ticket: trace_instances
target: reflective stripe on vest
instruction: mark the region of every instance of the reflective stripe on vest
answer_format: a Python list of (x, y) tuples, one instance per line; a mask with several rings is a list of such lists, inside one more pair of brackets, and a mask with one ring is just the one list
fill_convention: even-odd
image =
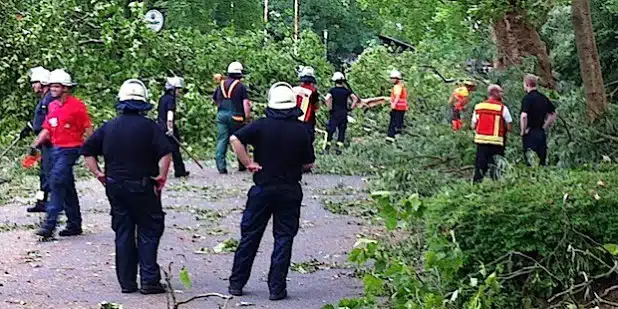
[(503, 116), (504, 104), (499, 101), (490, 99), (490, 100), (480, 103), (475, 106), (475, 113), (477, 117), (476, 133), (475, 138), (475, 143), (480, 144), (487, 144), (504, 146), (505, 126), (505, 122)]
[(395, 91), (396, 87), (400, 86), (401, 88), (401, 92), (399, 100), (395, 102), (395, 106), (394, 109), (400, 111), (406, 111), (408, 108), (407, 94), (407, 90), (404, 84), (398, 84), (393, 87), (391, 93), (391, 103), (394, 99), (395, 100), (396, 94), (395, 96)]
[(231, 97), (235, 88), (240, 82), (239, 80), (234, 80), (230, 86), (230, 88), (226, 93), (225, 86), (225, 81), (221, 81), (220, 87), (224, 98), (229, 99), (231, 99)]
[(303, 114), (298, 118), (300, 121), (307, 122), (310, 120), (312, 110), (310, 110), (310, 99), (313, 92), (312, 90), (300, 86), (292, 88), (296, 94), (297, 98), (297, 106), (302, 110)]

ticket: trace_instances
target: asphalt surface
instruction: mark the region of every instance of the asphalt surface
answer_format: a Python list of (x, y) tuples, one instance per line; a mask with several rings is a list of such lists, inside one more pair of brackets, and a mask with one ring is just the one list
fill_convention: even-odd
[[(78, 182), (84, 223), (85, 235), (43, 243), (33, 235), (33, 223), (37, 223), (43, 215), (27, 215), (24, 208), (31, 200), (18, 199), (0, 208), (0, 309), (24, 308), (99, 308), (98, 304), (104, 301), (122, 304), (125, 309), (167, 309), (165, 295), (144, 296), (139, 294), (121, 294), (116, 280), (114, 266), (114, 234), (110, 226), (109, 207), (102, 187), (94, 179)], [(227, 308), (235, 308), (243, 303), (251, 308), (287, 309), (292, 308), (319, 308), (328, 303), (336, 304), (340, 299), (357, 296), (362, 293), (362, 283), (353, 276), (353, 270), (346, 263), (346, 255), (351, 249), (363, 227), (359, 219), (333, 214), (323, 209), (323, 201), (339, 194), (348, 198), (359, 191), (346, 192), (347, 187), (364, 188), (362, 178), (310, 175), (304, 178), (305, 196), (302, 209), (301, 228), (294, 245), (293, 263), (299, 263), (305, 271), (291, 271), (288, 280), (289, 299), (277, 302), (269, 301), (266, 280), (272, 247), (271, 227), (267, 229), (255, 262), (251, 279), (245, 289), (246, 296), (233, 298)], [(251, 184), (250, 175), (244, 172), (220, 177), (213, 168), (202, 171), (190, 164), (191, 177), (186, 180), (170, 180), (169, 188), (164, 194), (164, 205), (166, 213), (166, 228), (160, 248), (159, 262), (165, 269), (170, 262), (174, 262), (172, 282), (179, 301), (198, 294), (213, 292), (226, 294), (233, 254), (228, 252), (214, 253), (212, 249), (227, 239), (239, 239), (239, 224), (247, 191)], [(219, 308), (220, 299), (197, 300), (179, 308)], [(178, 271), (183, 265), (187, 265), (192, 281), (192, 287), (186, 290), (178, 280)]]

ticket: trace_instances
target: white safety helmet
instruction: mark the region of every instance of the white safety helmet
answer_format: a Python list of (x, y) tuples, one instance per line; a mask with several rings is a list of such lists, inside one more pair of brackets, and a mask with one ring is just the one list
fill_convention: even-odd
[(134, 100), (139, 101), (148, 102), (148, 91), (144, 83), (137, 79), (129, 79), (124, 82), (120, 88), (118, 95), (118, 101), (125, 101)]
[(71, 87), (76, 85), (77, 84), (72, 81), (71, 75), (62, 69), (56, 69), (50, 73), (49, 82), (50, 85), (55, 84), (60, 84), (64, 86)]
[(306, 77), (315, 78), (315, 71), (312, 67), (306, 66), (308, 67), (303, 67), (300, 72), (299, 75), (300, 78)]
[(243, 66), (240, 62), (233, 62), (229, 64), (227, 72), (229, 74), (243, 74), (244, 67)]
[(334, 82), (341, 81), (345, 81), (346, 79), (344, 74), (340, 72), (336, 72), (333, 74), (332, 81)]
[(38, 82), (44, 85), (48, 85), (49, 83), (50, 75), (50, 71), (42, 67), (37, 67), (29, 70), (30, 79), (31, 83), (35, 83)]
[(268, 98), (268, 107), (273, 109), (280, 110), (295, 108), (297, 105), (296, 99), (296, 95), (291, 85), (287, 83), (283, 82), (280, 82), (273, 84), (269, 91)]
[(390, 74), (390, 78), (393, 79), (399, 79), (399, 80), (403, 79), (402, 77), (402, 73), (400, 71), (396, 70), (392, 70)]
[(165, 89), (168, 90), (176, 89), (180, 88), (180, 89), (184, 88), (184, 80), (182, 77), (178, 77), (176, 76), (174, 77), (170, 77), (166, 78), (166, 80)]

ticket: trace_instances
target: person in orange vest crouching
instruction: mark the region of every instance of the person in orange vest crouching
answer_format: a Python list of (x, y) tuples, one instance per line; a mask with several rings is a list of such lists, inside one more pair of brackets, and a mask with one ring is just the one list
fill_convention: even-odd
[(393, 142), (395, 139), (395, 135), (400, 133), (403, 128), (405, 113), (408, 108), (408, 95), (406, 87), (403, 81), (402, 73), (397, 70), (393, 70), (390, 75), (391, 80), (394, 85), (391, 92), (390, 103), (391, 104), (390, 121), (387, 136), (387, 140)]
[(504, 155), (505, 151), (505, 141), (507, 132), (511, 131), (512, 127), (512, 117), (508, 108), (503, 102), (503, 89), (498, 85), (493, 84), (488, 87), (488, 100), (478, 104), (475, 106), (471, 124), (472, 128), (476, 132), (475, 137), (475, 142), (477, 146), (475, 169), (473, 180), (476, 183), (481, 182), (488, 170), (490, 164), (494, 164), (494, 156), (499, 155)]
[(475, 83), (471, 81), (465, 81), (458, 87), (454, 90), (450, 97), (448, 102), (451, 109), (451, 119), (452, 129), (455, 131), (459, 131), (463, 126), (461, 118), (461, 113), (466, 107), (470, 100), (471, 92), (475, 91), (476, 87)]

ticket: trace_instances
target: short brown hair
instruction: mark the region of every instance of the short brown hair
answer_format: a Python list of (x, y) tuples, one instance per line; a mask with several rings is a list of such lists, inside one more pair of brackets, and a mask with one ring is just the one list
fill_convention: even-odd
[(532, 88), (536, 88), (538, 83), (538, 77), (532, 74), (529, 74), (524, 77), (524, 82), (526, 86)]

